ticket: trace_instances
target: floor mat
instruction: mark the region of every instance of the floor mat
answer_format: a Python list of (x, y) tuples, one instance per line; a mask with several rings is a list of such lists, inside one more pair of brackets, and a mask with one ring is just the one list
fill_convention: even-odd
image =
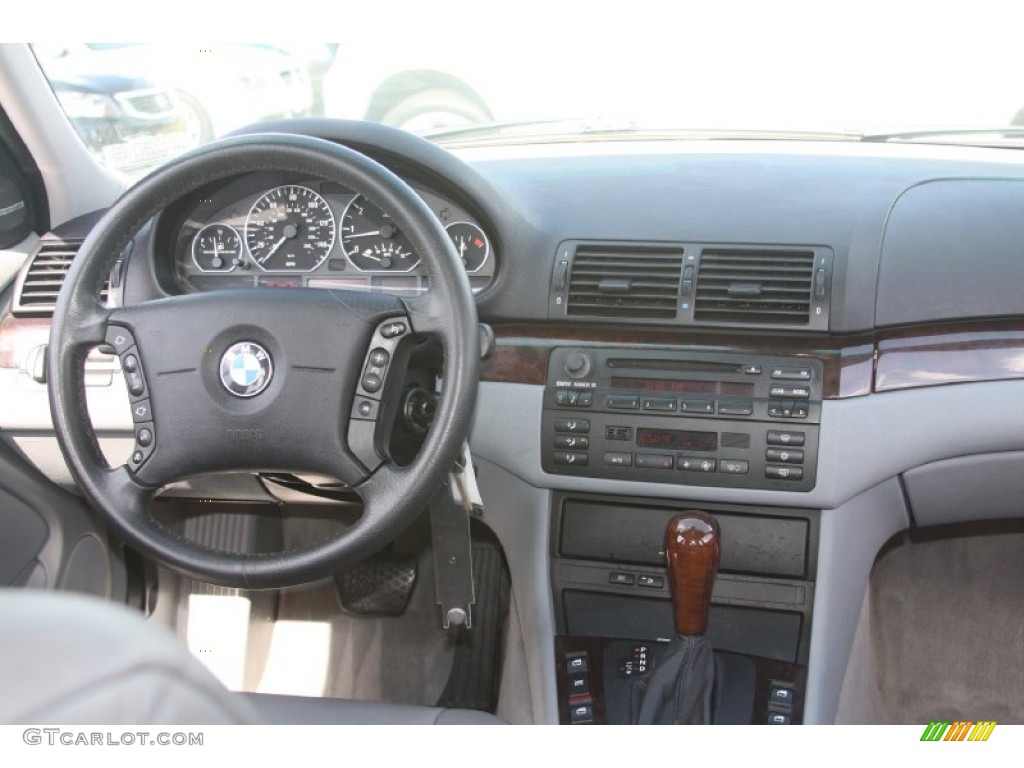
[(908, 540), (882, 555), (874, 566), (842, 689), (836, 723), (925, 724), (934, 720), (994, 720), (1000, 723), (1024, 723), (1024, 533), (1018, 530), (990, 535), (913, 541)]

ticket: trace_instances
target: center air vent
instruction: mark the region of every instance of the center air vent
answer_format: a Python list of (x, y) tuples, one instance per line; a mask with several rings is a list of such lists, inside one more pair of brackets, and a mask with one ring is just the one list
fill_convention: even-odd
[(674, 319), (677, 315), (683, 249), (652, 246), (597, 245), (584, 244), (577, 247), (573, 261), (569, 283), (567, 307), (567, 315), (612, 318), (657, 318)]
[[(15, 315), (52, 316), (60, 289), (81, 243), (77, 241), (43, 241), (27, 269), (23, 273), (15, 300), (14, 311)], [(108, 287), (105, 283), (101, 296), (105, 303), (107, 299)]]
[(814, 281), (815, 253), (811, 251), (792, 250), (705, 249), (701, 255), (696, 288), (694, 320), (707, 322), (757, 324), (808, 325), (811, 319), (812, 285)]

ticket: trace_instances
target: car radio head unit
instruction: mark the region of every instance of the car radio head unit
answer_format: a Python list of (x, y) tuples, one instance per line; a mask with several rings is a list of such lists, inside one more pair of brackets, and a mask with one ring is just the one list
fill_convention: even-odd
[(822, 394), (822, 363), (817, 359), (798, 357), (767, 357), (736, 354), (584, 347), (554, 349), (549, 362), (542, 431), (542, 463), (548, 473), (694, 485), (807, 491), (814, 487)]

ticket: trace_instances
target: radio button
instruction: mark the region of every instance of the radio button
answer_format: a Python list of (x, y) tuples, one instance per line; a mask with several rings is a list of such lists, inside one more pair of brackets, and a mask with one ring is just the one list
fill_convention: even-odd
[(749, 470), (749, 462), (745, 460), (727, 459), (721, 459), (719, 462), (719, 472), (729, 474), (747, 474)]
[(554, 438), (554, 448), (558, 449), (579, 450), (587, 450), (589, 447), (589, 438), (585, 436), (567, 435), (556, 435)]
[(589, 462), (589, 457), (588, 453), (568, 451), (570, 452), (556, 451), (554, 454), (554, 462), (556, 465), (569, 466), (587, 466)]
[(765, 455), (766, 461), (775, 462), (797, 464), (803, 463), (804, 459), (804, 452), (802, 449), (790, 448), (768, 448)]
[(806, 368), (778, 367), (773, 367), (771, 371), (771, 378), (778, 380), (786, 380), (807, 381), (811, 381), (811, 370)]
[(748, 364), (743, 366), (743, 370), (744, 374), (751, 375), (762, 375), (762, 366), (759, 364)]
[(593, 393), (588, 391), (578, 393), (578, 398), (576, 404), (579, 407), (591, 407), (593, 404)]
[(751, 415), (753, 411), (753, 403), (750, 401), (720, 401), (718, 404), (718, 413), (721, 415)]
[(627, 409), (634, 410), (639, 409), (639, 398), (636, 396), (608, 396), (606, 402), (608, 408), (615, 409)]
[(680, 412), (695, 413), (714, 414), (715, 410), (715, 402), (712, 400), (682, 400), (680, 404)]
[(675, 399), (657, 398), (643, 398), (642, 404), (643, 410), (666, 411), (676, 411), (677, 407), (677, 403)]
[(608, 466), (621, 466), (628, 467), (633, 465), (633, 456), (631, 453), (615, 452), (604, 452), (604, 463)]
[(609, 440), (617, 440), (626, 441), (632, 439), (632, 428), (627, 426), (618, 426), (612, 425), (606, 427), (605, 437)]
[(793, 410), (793, 401), (784, 401), (782, 402), (769, 403), (767, 409), (767, 416), (775, 418), (791, 418)]
[(770, 397), (779, 398), (785, 398), (808, 399), (810, 395), (810, 388), (806, 386), (780, 385), (775, 385), (770, 388), (769, 393)]
[(653, 576), (640, 574), (637, 581), (638, 586), (648, 588), (664, 588), (664, 576)]
[(681, 456), (677, 458), (677, 468), (684, 471), (690, 471), (706, 473), (712, 473), (716, 472), (717, 464), (716, 460), (712, 459), (697, 457), (689, 457)]
[(635, 458), (635, 466), (638, 468), (663, 469), (672, 469), (674, 461), (673, 456), (665, 454), (642, 454), (638, 453)]
[(569, 419), (561, 418), (555, 420), (554, 427), (556, 432), (563, 433), (590, 433), (590, 423), (589, 419)]
[(801, 432), (797, 432), (770, 430), (767, 433), (767, 445), (795, 446), (799, 447), (805, 445), (805, 433)]
[(793, 405), (791, 417), (797, 419), (803, 419), (808, 417), (809, 411), (809, 406), (805, 403), (794, 402)]
[(798, 481), (803, 479), (803, 468), (798, 467), (767, 465), (765, 471), (765, 475), (768, 479), (792, 481)]

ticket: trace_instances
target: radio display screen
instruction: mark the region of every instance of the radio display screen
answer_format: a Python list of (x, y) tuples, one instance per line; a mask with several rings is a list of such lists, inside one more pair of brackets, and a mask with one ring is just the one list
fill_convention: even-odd
[(745, 396), (754, 396), (754, 384), (746, 382), (725, 382), (671, 379), (656, 379), (612, 376), (610, 383), (611, 388), (615, 390), (629, 390), (636, 391), (681, 394), (719, 394)]
[(716, 451), (719, 435), (715, 432), (637, 428), (636, 433), (636, 443), (637, 447), (687, 450), (698, 451)]

